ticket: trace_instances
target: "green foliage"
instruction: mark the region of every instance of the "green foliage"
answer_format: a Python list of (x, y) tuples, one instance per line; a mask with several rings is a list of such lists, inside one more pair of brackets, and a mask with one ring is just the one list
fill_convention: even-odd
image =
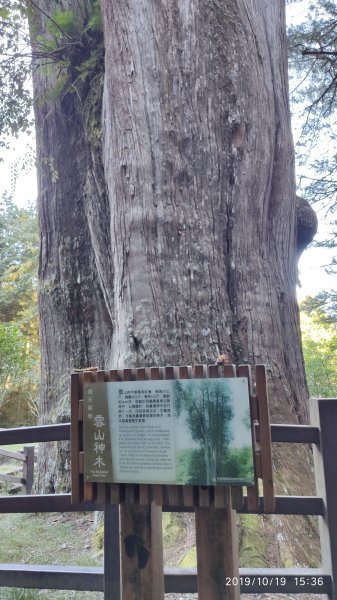
[(223, 462), (222, 470), (220, 470), (220, 475), (223, 475), (227, 477), (240, 478), (250, 478), (254, 475), (254, 470), (252, 458), (252, 452), (250, 447), (244, 447), (239, 449), (231, 449)]
[(78, 13), (70, 10), (57, 10), (49, 15), (46, 21), (46, 32), (35, 36), (37, 54), (42, 53), (47, 61), (36, 61), (46, 65), (46, 74), (56, 69), (56, 83), (49, 92), (48, 99), (62, 98), (69, 93), (75, 93), (81, 97), (83, 90), (87, 91), (83, 84), (92, 77), (103, 58), (104, 49), (101, 16), (100, 2), (97, 0), (79, 5), (80, 9)]
[(337, 391), (337, 328), (336, 307), (333, 303), (328, 311), (325, 307), (325, 295), (321, 295), (313, 298), (309, 297), (301, 304), (301, 320), (302, 342), (309, 392), (312, 397), (336, 397)]
[[(222, 457), (218, 457), (217, 468), (217, 474), (219, 477), (244, 479), (252, 477), (254, 470), (253, 465), (251, 448), (247, 447), (237, 449), (228, 449)], [(200, 481), (205, 481), (207, 474), (206, 463), (204, 449), (195, 449), (181, 451), (178, 456), (177, 475), (177, 480), (191, 485), (200, 483)]]
[(81, 35), (82, 26), (79, 17), (73, 11), (67, 10), (61, 10), (59, 9), (52, 13), (51, 20), (47, 20), (47, 30), (55, 41), (56, 42), (60, 40), (62, 41), (68, 37), (70, 38), (75, 38)]
[(0, 323), (0, 399), (6, 394), (6, 387), (10, 385), (10, 380), (16, 377), (18, 371), (26, 368), (27, 362), (26, 341), (18, 325), (13, 322), (8, 323)]
[[(3, 404), (13, 406), (14, 415), (19, 402), (22, 409), (20, 418), (31, 420), (30, 415), (36, 412), (36, 400), (38, 377), (39, 352), (37, 314), (37, 258), (39, 242), (38, 237), (36, 212), (33, 208), (21, 209), (14, 205), (9, 196), (4, 195), (0, 204), (0, 356), (1, 414), (2, 422), (9, 418), (9, 407)], [(22, 418), (22, 413), (29, 416)]]
[[(0, 47), (0, 130), (0, 147), (5, 145), (5, 136), (15, 136), (21, 131), (29, 131), (32, 124), (31, 68), (42, 68), (46, 74), (52, 74), (57, 81), (55, 87), (49, 91), (48, 99), (62, 98), (68, 93), (75, 93), (81, 96), (83, 86), (102, 62), (104, 51), (100, 4), (98, 0), (77, 3), (78, 12), (58, 9), (50, 14), (42, 12), (38, 15), (39, 9), (35, 3), (12, 0), (0, 0), (0, 26), (1, 30)], [(37, 16), (42, 17), (45, 23), (43, 34), (39, 29)], [(31, 29), (34, 39), (31, 46), (27, 17), (30, 22)]]
[[(301, 24), (290, 27), (288, 31), (291, 81), (293, 110), (299, 117), (302, 112), (303, 124), (302, 133), (296, 148), (300, 177), (299, 188), (307, 199), (313, 202), (318, 202), (328, 208), (331, 214), (337, 210), (337, 165), (335, 121), (337, 102), (337, 4), (328, 0), (318, 0), (309, 3), (308, 13)], [(329, 235), (325, 235), (328, 239), (320, 241), (317, 245), (335, 247), (337, 240), (333, 224)], [(323, 151), (316, 151), (320, 143)]]
[(21, 209), (14, 205), (9, 196), (5, 194), (0, 202), (0, 321), (11, 321), (23, 317), (32, 299), (36, 298), (37, 286), (37, 253), (38, 245), (37, 216), (34, 208)]
[(23, 2), (12, 0), (0, 0), (0, 28), (1, 32), (0, 43), (0, 130), (0, 146), (6, 146), (5, 136), (17, 136), (19, 132), (29, 130), (32, 124), (32, 116), (31, 112), (32, 100), (29, 87), (30, 73), (30, 59), (25, 50), (28, 43), (28, 29), (24, 17)]

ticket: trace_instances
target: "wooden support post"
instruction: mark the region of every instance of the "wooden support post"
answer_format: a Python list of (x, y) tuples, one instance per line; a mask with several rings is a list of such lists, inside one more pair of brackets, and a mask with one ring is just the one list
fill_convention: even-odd
[[(240, 598), (237, 533), (236, 512), (232, 509), (230, 488), (226, 488), (227, 502), (227, 508), (222, 509), (212, 508), (196, 508), (195, 514), (196, 520), (197, 571), (198, 589), (198, 600), (236, 600)], [(232, 585), (226, 584), (232, 581)]]
[(319, 446), (314, 446), (314, 454), (316, 485), (317, 494), (323, 498), (325, 506), (325, 516), (320, 518), (320, 529), (322, 562), (323, 569), (328, 571), (332, 575), (333, 589), (330, 598), (337, 600), (337, 513), (336, 509), (337, 499), (337, 421), (337, 399), (310, 399), (311, 407), (311, 419), (314, 425), (320, 425), (320, 442)]
[(256, 365), (256, 390), (258, 402), (260, 429), (261, 464), (262, 470), (264, 511), (273, 513), (275, 510), (275, 501), (273, 479), (272, 452), (271, 449), (271, 436), (269, 416), (266, 369), (265, 365)]
[(25, 446), (24, 449), (25, 460), (23, 464), (23, 478), (24, 482), (22, 486), (22, 490), (23, 494), (31, 494), (33, 485), (34, 477), (34, 446)]
[(119, 507), (115, 505), (106, 504), (104, 511), (104, 600), (121, 600), (120, 573), (120, 555), (119, 532)]
[(80, 450), (83, 450), (83, 429), (79, 413), (79, 401), (82, 395), (83, 383), (83, 374), (76, 373), (72, 373), (71, 378), (71, 484), (72, 502), (77, 503), (83, 500), (83, 474), (80, 475), (79, 462), (79, 454)]
[(120, 506), (120, 522), (121, 534), (120, 538), (121, 552), (121, 566), (122, 600), (164, 600), (164, 580), (162, 534), (162, 514), (161, 507), (155, 506), (153, 503), (149, 506), (129, 505), (125, 504)]

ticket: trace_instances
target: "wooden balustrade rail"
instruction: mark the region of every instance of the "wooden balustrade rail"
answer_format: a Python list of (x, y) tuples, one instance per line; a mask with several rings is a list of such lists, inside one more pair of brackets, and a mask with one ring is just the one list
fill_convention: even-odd
[[(336, 516), (330, 509), (329, 518), (326, 509), (335, 505), (337, 494), (337, 481), (335, 459), (337, 420), (337, 400), (322, 400), (316, 401), (316, 412), (321, 419), (317, 425), (295, 425), (271, 424), (271, 437), (273, 442), (300, 443), (309, 443), (317, 445), (316, 454), (316, 466), (318, 485), (322, 486), (322, 475), (329, 478), (328, 484), (324, 485), (322, 497), (276, 496), (275, 509), (272, 514), (295, 515), (319, 515), (328, 534), (323, 531), (323, 569), (239, 569), (241, 593), (280, 593), (287, 594), (306, 593), (327, 594), (332, 600), (337, 600), (337, 593), (332, 583), (337, 573), (337, 527), (331, 529)], [(58, 494), (54, 495), (26, 495), (11, 497), (0, 497), (0, 513), (61, 512), (104, 510), (105, 516), (105, 553), (103, 568), (39, 565), (24, 565), (10, 564), (0, 565), (0, 586), (13, 587), (84, 590), (102, 592), (105, 600), (120, 600), (118, 563), (115, 559), (118, 543), (113, 535), (118, 521), (118, 506), (86, 503), (72, 504), (70, 494)], [(61, 424), (0, 430), (0, 445), (20, 443), (70, 440), (70, 423)], [(197, 593), (197, 578), (196, 569), (172, 569), (165, 569), (164, 580), (166, 593)], [(256, 514), (264, 514), (262, 497)], [(239, 513), (247, 512), (247, 497)]]

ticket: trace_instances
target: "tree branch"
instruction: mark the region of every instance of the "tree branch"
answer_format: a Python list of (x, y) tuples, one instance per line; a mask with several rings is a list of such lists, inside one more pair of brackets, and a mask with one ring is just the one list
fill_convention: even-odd
[(40, 7), (38, 6), (34, 0), (28, 0), (30, 4), (31, 4), (42, 14), (51, 22), (52, 22), (64, 37), (70, 40), (71, 38), (62, 28), (57, 22)]
[(316, 58), (320, 58), (326, 56), (337, 56), (337, 51), (327, 51), (320, 49), (305, 49), (301, 52), (303, 56), (310, 55), (316, 56)]

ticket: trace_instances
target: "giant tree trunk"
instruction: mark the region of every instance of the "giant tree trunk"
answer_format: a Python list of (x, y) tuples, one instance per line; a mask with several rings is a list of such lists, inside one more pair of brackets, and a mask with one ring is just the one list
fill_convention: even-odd
[[(112, 339), (112, 307), (111, 303), (112, 275), (109, 209), (101, 157), (101, 112), (103, 81), (103, 60), (98, 61), (91, 74), (90, 82), (75, 81), (73, 88), (71, 73), (63, 89), (59, 90), (59, 77), (66, 75), (60, 65), (45, 58), (47, 66), (33, 71), (37, 144), (38, 186), (38, 205), (41, 239), (39, 274), (39, 304), (41, 356), (41, 385), (40, 418), (43, 423), (69, 421), (70, 410), (69, 395), (69, 378), (71, 370), (91, 365), (108, 366)], [(40, 450), (39, 458), (38, 481), (41, 491), (66, 490), (69, 486), (69, 444), (52, 444)], [(37, 36), (48, 38), (49, 19), (44, 15), (52, 15), (56, 9), (72, 10), (82, 18), (78, 2), (41, 0), (37, 3), (42, 11), (34, 10), (30, 16), (33, 51), (41, 49)], [(83, 60), (87, 58), (84, 47)]]
[(288, 102), (284, 8), (276, 1), (209, 2), (198, 0), (168, 3), (134, 0), (104, 2), (106, 54), (104, 106), (104, 165), (110, 199), (116, 329), (114, 333), (112, 361), (114, 365), (213, 362), (219, 352), (226, 351), (233, 362), (267, 362), (272, 382), (272, 417), (280, 420), (307, 419), (307, 393), (300, 347), (298, 315), (296, 300), (295, 193), (293, 151)]
[[(42, 356), (42, 414), (48, 419), (68, 413), (68, 379), (71, 368), (94, 364), (113, 367), (214, 362), (218, 354), (225, 351), (234, 363), (266, 363), (269, 377), (272, 422), (306, 422), (308, 398), (300, 344), (298, 310), (295, 293), (297, 275), (294, 166), (288, 102), (284, 5), (278, 0), (207, 0), (102, 0), (106, 57), (105, 62), (102, 165), (99, 140), (95, 145), (90, 134), (91, 87), (66, 97), (40, 102), (51, 80), (35, 72), (35, 89), (39, 164), (39, 205), (42, 240), (40, 267), (40, 305)], [(306, 453), (293, 450), (275, 453), (279, 481), (293, 493), (309, 493), (309, 464)], [(45, 158), (51, 157), (60, 178), (53, 185)], [(47, 486), (50, 472), (57, 482), (57, 471), (50, 461), (42, 475)], [(50, 14), (52, 1), (39, 0), (39, 5)], [(76, 11), (76, 1), (54, 2)], [(38, 14), (40, 31), (45, 28), (45, 18)]]
[[(300, 344), (298, 311), (295, 292), (297, 277), (294, 155), (289, 116), (284, 4), (277, 0), (208, 2), (201, 0), (174, 2), (139, 0), (103, 0), (103, 8), (106, 46), (104, 105), (104, 165), (110, 203), (114, 277), (114, 308), (116, 323), (112, 347), (112, 364), (119, 367), (126, 365), (189, 364), (214, 361), (218, 353), (225, 351), (234, 363), (266, 363), (269, 379), (272, 422), (306, 422), (308, 396)], [(310, 494), (310, 470), (304, 451), (292, 449), (275, 450), (279, 493)], [(293, 537), (304, 525), (295, 519), (288, 531)]]

